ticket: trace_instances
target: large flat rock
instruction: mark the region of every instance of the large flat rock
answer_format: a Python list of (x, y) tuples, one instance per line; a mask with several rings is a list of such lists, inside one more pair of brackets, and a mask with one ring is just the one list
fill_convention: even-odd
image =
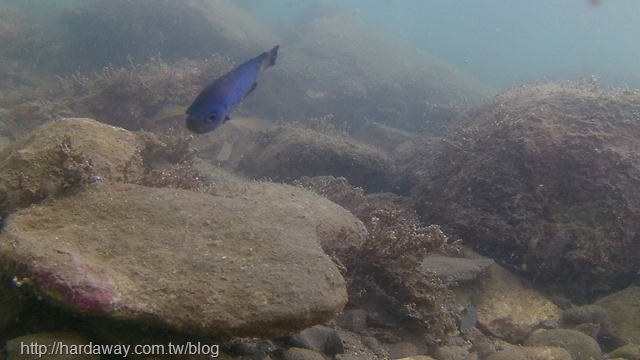
[(283, 185), (264, 183), (247, 185), (245, 192), (234, 192), (224, 195), (165, 188), (150, 188), (129, 184), (100, 183), (78, 194), (53, 199), (40, 205), (18, 211), (9, 217), (0, 239), (0, 263), (7, 272), (45, 298), (74, 310), (119, 319), (169, 327), (176, 330), (203, 335), (253, 336), (272, 337), (291, 333), (328, 320), (340, 311), (347, 300), (345, 282), (334, 264), (318, 244), (331, 244), (341, 232), (355, 234), (363, 232), (361, 223), (342, 208), (321, 197), (301, 189)]

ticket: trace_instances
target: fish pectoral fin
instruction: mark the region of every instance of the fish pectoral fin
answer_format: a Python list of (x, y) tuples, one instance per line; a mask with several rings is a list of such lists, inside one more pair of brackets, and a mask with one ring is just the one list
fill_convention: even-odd
[(246, 94), (245, 97), (246, 97), (255, 90), (257, 86), (257, 82), (254, 82), (250, 89), (249, 90)]
[(232, 118), (228, 115), (226, 116), (225, 117), (223, 121), (223, 123), (224, 123), (230, 120)]

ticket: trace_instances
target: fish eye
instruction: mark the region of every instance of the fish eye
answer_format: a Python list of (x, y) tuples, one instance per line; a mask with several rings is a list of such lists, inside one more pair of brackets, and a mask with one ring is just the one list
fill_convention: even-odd
[(212, 122), (216, 120), (217, 116), (217, 114), (212, 114), (214, 115), (209, 116), (207, 119), (208, 122)]

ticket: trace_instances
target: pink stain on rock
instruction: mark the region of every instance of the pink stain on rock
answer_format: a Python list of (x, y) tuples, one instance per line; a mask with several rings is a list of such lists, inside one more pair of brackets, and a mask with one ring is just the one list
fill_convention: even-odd
[(107, 312), (112, 308), (117, 296), (117, 288), (112, 279), (105, 270), (97, 268), (76, 255), (66, 251), (56, 250), (57, 252), (68, 255), (71, 259), (65, 264), (55, 264), (50, 266), (36, 265), (30, 268), (34, 284), (39, 290), (60, 302), (75, 310), (98, 312)]

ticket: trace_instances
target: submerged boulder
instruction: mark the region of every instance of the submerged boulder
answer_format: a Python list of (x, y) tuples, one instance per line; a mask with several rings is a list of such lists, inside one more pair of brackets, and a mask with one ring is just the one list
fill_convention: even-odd
[(246, 153), (239, 166), (246, 174), (258, 178), (265, 177), (277, 181), (291, 182), (305, 176), (309, 177), (330, 175), (345, 177), (351, 185), (361, 187), (370, 192), (382, 190), (389, 186), (393, 167), (390, 157), (384, 152), (341, 135), (325, 133), (305, 128), (288, 125), (275, 127), (260, 136), (252, 150)]
[(632, 285), (626, 289), (611, 294), (597, 301), (596, 304), (602, 307), (611, 318), (612, 321), (607, 323), (608, 328), (607, 332), (614, 335), (616, 338), (621, 339), (620, 343), (625, 343), (640, 344), (640, 309), (638, 305), (640, 302), (640, 287)]
[(245, 184), (245, 190), (236, 192), (216, 189), (217, 195), (177, 189), (151, 188), (131, 184), (101, 183), (74, 195), (66, 196), (14, 213), (8, 218), (0, 240), (0, 263), (6, 272), (41, 296), (72, 310), (123, 320), (168, 327), (175, 330), (201, 335), (276, 337), (292, 333), (333, 318), (347, 302), (345, 282), (337, 268), (320, 246), (320, 242), (327, 246), (345, 237), (338, 234), (365, 235), (361, 223), (342, 208), (305, 190), (284, 185), (261, 183)]
[(440, 224), (485, 255), (527, 274), (530, 278), (565, 288), (571, 298), (590, 297), (604, 291), (629, 285), (635, 279), (640, 268), (640, 206), (638, 184), (640, 177), (640, 91), (612, 91), (600, 92), (596, 89), (567, 84), (546, 84), (506, 91), (469, 113), (459, 129), (437, 143), (426, 143), (421, 153), (416, 154), (409, 170), (413, 175), (412, 193), (423, 217)]

